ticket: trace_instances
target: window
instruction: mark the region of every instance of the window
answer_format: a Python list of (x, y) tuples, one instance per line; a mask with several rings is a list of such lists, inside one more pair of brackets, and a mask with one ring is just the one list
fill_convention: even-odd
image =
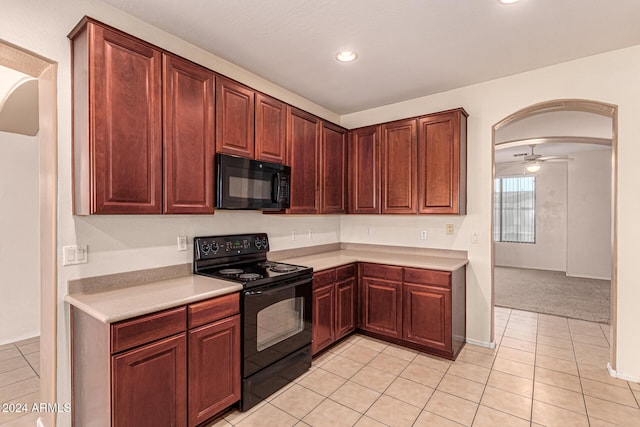
[(494, 184), (494, 241), (499, 242), (526, 243), (535, 243), (535, 176), (524, 176), (522, 177), (496, 178)]

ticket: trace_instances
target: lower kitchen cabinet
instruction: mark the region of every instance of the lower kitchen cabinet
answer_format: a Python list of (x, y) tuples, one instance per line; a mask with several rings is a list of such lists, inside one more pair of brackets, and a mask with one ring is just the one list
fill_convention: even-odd
[(350, 333), (355, 329), (355, 294), (356, 272), (355, 265), (351, 264), (314, 273), (313, 286), (313, 334), (312, 353), (316, 354)]
[(240, 314), (189, 331), (189, 356), (188, 360), (189, 386), (188, 394), (189, 398), (189, 425), (194, 426), (213, 416), (236, 402), (240, 400)]
[(389, 266), (374, 264), (360, 264), (360, 298), (361, 316), (360, 329), (376, 333), (393, 338), (400, 338), (402, 334), (402, 267)]
[(236, 402), (240, 400), (240, 333), (239, 294), (235, 293), (110, 324), (101, 322), (75, 307), (71, 309), (73, 406), (73, 421), (75, 426), (154, 427), (161, 426), (192, 427), (205, 421)]
[(185, 333), (178, 335), (114, 356), (112, 361), (113, 427), (137, 426), (144, 427), (167, 426), (186, 427), (186, 383), (186, 344)]
[(465, 266), (452, 272), (362, 263), (360, 267), (359, 282), (361, 316), (358, 328), (376, 337), (451, 359), (455, 358), (466, 341), (466, 315)]

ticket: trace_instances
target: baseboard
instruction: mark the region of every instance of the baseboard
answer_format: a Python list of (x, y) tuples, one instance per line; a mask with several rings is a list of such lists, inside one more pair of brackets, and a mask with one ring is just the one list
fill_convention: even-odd
[(479, 341), (468, 338), (466, 338), (466, 343), (478, 346), (487, 348), (494, 349), (496, 348), (496, 344), (494, 340), (494, 342), (489, 342)]
[(640, 383), (640, 377), (631, 375), (618, 371), (617, 371), (612, 368), (610, 363), (607, 363), (607, 369), (610, 376), (620, 379), (633, 382)]

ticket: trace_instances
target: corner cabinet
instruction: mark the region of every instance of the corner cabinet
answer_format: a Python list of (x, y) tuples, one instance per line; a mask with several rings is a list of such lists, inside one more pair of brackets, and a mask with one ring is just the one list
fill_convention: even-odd
[(95, 214), (162, 214), (162, 96), (161, 92), (162, 58), (161, 51), (151, 45), (88, 19), (84, 19), (69, 36), (72, 41), (73, 105), (73, 156), (74, 214), (82, 215)]
[(214, 416), (240, 399), (240, 333), (239, 294), (235, 293), (110, 324), (101, 322), (75, 307), (71, 308), (73, 407), (73, 421), (75, 426), (160, 426), (193, 427)]
[(335, 342), (355, 330), (356, 318), (356, 269), (355, 264), (314, 272), (313, 285), (313, 317), (312, 328), (313, 334), (312, 353), (316, 354), (328, 347)]
[(348, 214), (381, 214), (380, 205), (380, 129), (378, 125), (353, 130), (349, 132), (348, 155)]
[(393, 338), (400, 338), (402, 334), (402, 267), (389, 266), (365, 263), (360, 265), (360, 272), (359, 276), (361, 317), (360, 325), (361, 329)]
[(321, 131), (320, 156), (320, 213), (325, 214), (338, 214), (346, 212), (346, 192), (347, 188), (346, 165), (347, 157), (346, 130), (323, 121)]
[(385, 124), (381, 126), (382, 165), (381, 178), (381, 213), (385, 214), (394, 213), (404, 214), (411, 213), (416, 213), (417, 177), (417, 155), (416, 120), (410, 119)]

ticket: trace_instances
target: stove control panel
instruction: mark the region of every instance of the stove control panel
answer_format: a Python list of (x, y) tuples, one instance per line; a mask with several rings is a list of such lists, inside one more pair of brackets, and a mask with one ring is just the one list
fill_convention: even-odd
[(194, 237), (194, 261), (233, 256), (256, 254), (269, 252), (269, 244), (267, 234), (263, 233), (256, 234), (236, 235)]

